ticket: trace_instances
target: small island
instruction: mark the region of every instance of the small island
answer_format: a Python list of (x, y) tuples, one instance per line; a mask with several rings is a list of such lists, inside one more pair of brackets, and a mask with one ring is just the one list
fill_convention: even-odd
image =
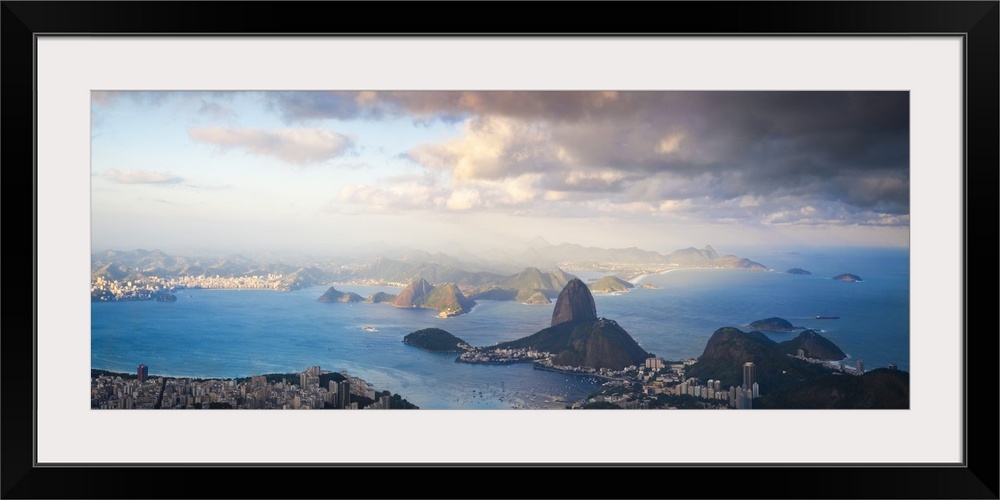
[(833, 280), (849, 282), (859, 282), (864, 281), (858, 276), (853, 274), (845, 273), (846, 274), (841, 274), (832, 278)]
[(786, 271), (787, 274), (802, 275), (810, 275), (813, 274), (809, 271), (799, 268), (791, 268)]
[(748, 325), (751, 329), (759, 331), (778, 332), (792, 332), (797, 328), (786, 320), (779, 317), (772, 317), (755, 321)]
[(331, 303), (335, 302), (346, 303), (361, 302), (366, 299), (355, 293), (338, 291), (335, 287), (331, 287), (319, 297), (316, 301), (327, 303)]
[(396, 307), (419, 308), (419, 307), (433, 309), (439, 311), (439, 317), (445, 318), (469, 312), (476, 304), (474, 300), (466, 298), (455, 284), (451, 283), (435, 286), (420, 277), (414, 280), (398, 294), (391, 304)]
[(438, 353), (454, 353), (467, 351), (471, 348), (465, 341), (444, 330), (436, 328), (426, 328), (410, 333), (403, 338), (403, 342), (426, 351)]
[(659, 287), (655, 285), (647, 283), (645, 283), (641, 285), (641, 288), (646, 289), (659, 289)]
[(595, 282), (590, 285), (590, 291), (597, 293), (616, 293), (625, 292), (635, 287), (634, 285), (615, 276), (611, 275), (612, 276), (606, 276)]

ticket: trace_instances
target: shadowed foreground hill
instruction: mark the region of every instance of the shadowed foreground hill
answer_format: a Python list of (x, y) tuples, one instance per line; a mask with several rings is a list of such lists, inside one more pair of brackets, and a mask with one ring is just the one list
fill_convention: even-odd
[[(686, 370), (686, 376), (706, 380), (711, 379), (720, 380), (724, 386), (738, 386), (742, 384), (743, 364), (749, 361), (755, 363), (757, 372), (757, 380), (760, 384), (762, 393), (766, 389), (771, 391), (798, 383), (829, 372), (826, 368), (787, 356), (783, 345), (775, 342), (762, 333), (756, 331), (747, 333), (731, 327), (717, 329), (707, 343), (704, 351), (696, 363)], [(808, 334), (802, 331), (798, 337)]]
[(879, 368), (857, 376), (842, 374), (830, 374), (810, 380), (809, 383), (765, 394), (753, 403), (756, 408), (775, 409), (904, 409), (909, 408), (909, 372)]
[(720, 380), (723, 386), (740, 386), (742, 382), (742, 366), (748, 361), (755, 363), (757, 380), (762, 397), (754, 400), (754, 408), (827, 408), (831, 409), (850, 408), (867, 408), (896, 409), (909, 407), (909, 376), (907, 372), (885, 369), (876, 369), (859, 376), (842, 372), (835, 372), (822, 364), (808, 362), (788, 355), (803, 349), (811, 358), (838, 360), (846, 357), (842, 350), (826, 338), (811, 330), (803, 331), (795, 338), (778, 344), (759, 332), (745, 333), (735, 328), (727, 327), (716, 331), (708, 341), (704, 352), (697, 362), (686, 370), (686, 375), (704, 380), (713, 379)]

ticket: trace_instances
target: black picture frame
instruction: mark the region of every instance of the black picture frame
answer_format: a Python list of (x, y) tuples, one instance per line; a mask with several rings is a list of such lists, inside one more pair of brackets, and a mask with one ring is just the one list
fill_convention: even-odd
[[(33, 192), (32, 207), (36, 211), (34, 45), (38, 34), (250, 35), (287, 34), (301, 35), (356, 34), (387, 36), (398, 34), (469, 34), (575, 36), (629, 35), (642, 36), (874, 35), (924, 34), (962, 36), (965, 53), (965, 146), (963, 233), (964, 388), (964, 455), (961, 465), (823, 466), (755, 466), (735, 464), (717, 467), (635, 464), (606, 464), (570, 467), (565, 464), (384, 464), (375, 473), (387, 480), (365, 485), (358, 475), (354, 480), (373, 497), (606, 497), (605, 489), (594, 487), (594, 469), (608, 469), (617, 497), (772, 498), (999, 498), (997, 444), (976, 437), (982, 432), (991, 437), (997, 423), (998, 341), (994, 324), (984, 325), (982, 311), (996, 309), (996, 297), (981, 290), (996, 290), (996, 240), (983, 241), (984, 230), (997, 230), (998, 168), (1000, 2), (764, 2), (562, 3), (551, 6), (584, 14), (584, 22), (552, 21), (536, 3), (416, 4), (293, 2), (3, 2), (0, 11), (2, 38), (2, 94), (3, 148), (8, 207), (3, 216), (7, 229), (23, 236), (31, 228), (33, 245), (7, 239), (5, 335), (0, 335), (2, 415), (2, 494), (4, 498), (47, 498), (272, 497), (284, 487), (290, 496), (336, 497), (349, 494), (337, 478), (352, 471), (311, 470), (316, 466), (300, 465), (302, 473), (315, 478), (298, 487), (283, 479), (273, 488), (260, 486), (267, 477), (289, 477), (287, 466), (192, 466), (38, 467), (34, 459), (34, 393), (30, 375), (37, 371), (34, 353), (37, 287), (29, 300), (26, 284), (35, 282), (37, 246), (34, 217), (29, 225), (20, 192)], [(533, 482), (471, 492), (454, 487), (454, 468), (516, 468), (545, 477), (542, 489), (528, 489)], [(421, 483), (389, 479), (403, 466), (420, 468)], [(464, 13), (459, 27), (442, 14), (457, 9)], [(697, 479), (681, 489), (677, 481), (714, 476), (719, 479)], [(141, 446), (145, 443), (125, 440), (111, 445)], [(392, 26), (385, 13), (389, 8), (399, 24)], [(338, 466), (342, 468), (373, 467), (370, 463)], [(482, 477), (481, 471), (457, 471)]]

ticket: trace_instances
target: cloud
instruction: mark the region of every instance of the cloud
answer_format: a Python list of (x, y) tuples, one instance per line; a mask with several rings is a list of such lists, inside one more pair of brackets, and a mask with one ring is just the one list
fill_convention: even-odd
[(214, 102), (202, 99), (196, 113), (209, 118), (215, 121), (231, 121), (235, 119), (237, 115), (236, 112), (231, 109)]
[(164, 172), (159, 172), (140, 170), (121, 171), (117, 169), (109, 169), (103, 172), (103, 176), (114, 182), (122, 184), (143, 184), (166, 185), (179, 184), (184, 182), (183, 178)]
[(479, 193), (477, 190), (469, 189), (460, 189), (452, 192), (446, 203), (447, 208), (451, 210), (462, 211), (468, 210), (476, 208), (480, 205)]
[(414, 184), (380, 186), (366, 185), (350, 185), (342, 188), (336, 200), (328, 206), (327, 211), (343, 213), (391, 213), (403, 210), (427, 210), (442, 207), (446, 205), (449, 194), (438, 187)]
[(646, 91), (469, 91), (367, 92), (319, 92), (267, 94), (266, 99), (288, 121), (336, 118), (366, 120), (409, 117), (416, 126), (437, 120), (458, 123), (458, 137), (420, 144), (405, 153), (405, 157), (450, 181), (442, 196), (454, 208), (473, 204), (470, 192), (458, 197), (457, 190), (474, 190), (476, 208), (524, 207), (531, 203), (556, 202), (556, 210), (574, 202), (583, 211), (617, 207), (639, 213), (652, 206), (654, 213), (763, 224), (814, 223), (907, 224), (909, 211), (909, 96), (907, 92), (802, 91), (746, 92), (710, 91), (672, 92)]
[(466, 122), (463, 126), (463, 137), (436, 144), (423, 144), (408, 152), (406, 157), (420, 164), (435, 169), (448, 170), (456, 181), (483, 179), (500, 179), (554, 167), (559, 163), (557, 146), (553, 142), (545, 125), (498, 117), (480, 117)]
[(278, 129), (274, 130), (210, 127), (188, 129), (188, 136), (195, 141), (216, 145), (223, 150), (240, 149), (249, 154), (275, 157), (287, 163), (301, 165), (322, 162), (343, 155), (352, 149), (353, 141), (348, 137), (326, 129), (318, 128)]

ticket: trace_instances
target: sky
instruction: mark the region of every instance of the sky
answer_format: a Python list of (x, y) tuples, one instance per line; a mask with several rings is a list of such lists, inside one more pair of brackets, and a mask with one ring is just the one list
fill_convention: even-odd
[(724, 254), (729, 247), (772, 246), (907, 246), (910, 237), (909, 96), (907, 92), (554, 91), (160, 92), (93, 92), (91, 109), (92, 250), (159, 249), (168, 252), (339, 254), (388, 244), (435, 252), (459, 246), (467, 251), (518, 250), (533, 239), (610, 248), (636, 247), (664, 252), (710, 244)]

